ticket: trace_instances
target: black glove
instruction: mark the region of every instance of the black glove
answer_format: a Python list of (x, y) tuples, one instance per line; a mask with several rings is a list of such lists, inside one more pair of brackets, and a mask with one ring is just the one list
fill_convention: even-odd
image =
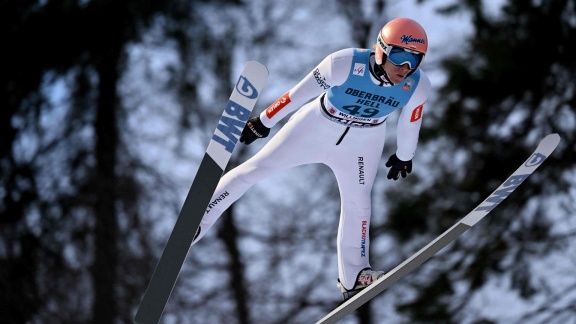
[(386, 163), (386, 167), (391, 167), (387, 175), (387, 179), (393, 179), (396, 181), (400, 174), (404, 179), (407, 175), (407, 173), (411, 173), (412, 169), (412, 160), (406, 161), (399, 160), (396, 154), (392, 154)]
[(264, 138), (268, 136), (270, 132), (270, 128), (263, 125), (261, 121), (259, 116), (251, 118), (247, 121), (246, 125), (241, 134), (240, 138), (240, 142), (244, 143), (247, 145), (251, 144), (254, 141), (259, 138)]

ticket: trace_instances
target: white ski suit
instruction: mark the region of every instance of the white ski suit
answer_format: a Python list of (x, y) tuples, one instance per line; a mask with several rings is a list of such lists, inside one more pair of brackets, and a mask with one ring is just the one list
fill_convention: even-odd
[(267, 144), (253, 157), (225, 174), (220, 181), (200, 224), (201, 230), (193, 244), (197, 243), (214, 224), (223, 212), (253, 185), (267, 176), (295, 166), (311, 163), (324, 163), (335, 173), (341, 197), (341, 210), (337, 241), (339, 279), (346, 289), (352, 289), (360, 270), (369, 267), (369, 234), (371, 211), (371, 192), (380, 161), (385, 141), (387, 117), (395, 110), (401, 109), (397, 127), (397, 156), (400, 160), (407, 161), (413, 158), (417, 145), (422, 119), (424, 105), (428, 98), (431, 87), (430, 81), (420, 68), (395, 86), (375, 74), (374, 51), (365, 49), (349, 48), (330, 54), (300, 82), (260, 114), (261, 123), (270, 128), (287, 115), (300, 108)]

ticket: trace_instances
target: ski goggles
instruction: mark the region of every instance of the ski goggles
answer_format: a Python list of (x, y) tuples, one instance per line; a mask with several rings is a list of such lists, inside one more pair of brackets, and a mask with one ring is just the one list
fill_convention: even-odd
[(388, 55), (388, 60), (393, 64), (397, 66), (401, 66), (407, 63), (410, 69), (415, 69), (418, 65), (420, 61), (420, 55), (410, 52), (409, 52), (404, 49), (397, 47), (393, 47)]
[(383, 52), (383, 53), (387, 55), (388, 60), (396, 66), (400, 66), (404, 64), (408, 64), (410, 69), (414, 69), (418, 66), (422, 59), (424, 55), (421, 53), (413, 51), (403, 48), (397, 46), (389, 45), (384, 41), (379, 33), (377, 40), (378, 45)]

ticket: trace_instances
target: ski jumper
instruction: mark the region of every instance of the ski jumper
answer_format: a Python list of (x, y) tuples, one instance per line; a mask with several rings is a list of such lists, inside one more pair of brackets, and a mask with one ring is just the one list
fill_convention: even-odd
[(260, 114), (261, 122), (267, 127), (273, 127), (277, 122), (298, 109), (278, 132), (260, 151), (247, 161), (226, 173), (220, 181), (200, 224), (201, 230), (193, 244), (197, 243), (214, 224), (224, 211), (253, 185), (267, 176), (298, 165), (313, 163), (323, 163), (333, 171), (337, 180), (341, 201), (341, 209), (337, 239), (337, 247), (339, 278), (345, 288), (352, 289), (361, 269), (369, 268), (369, 234), (371, 211), (371, 193), (385, 143), (386, 121), (389, 115), (396, 110), (401, 109), (397, 126), (397, 157), (406, 162), (414, 157), (422, 120), (423, 108), (431, 88), (429, 78), (419, 69), (404, 79), (400, 84), (394, 85), (377, 76), (373, 50), (350, 48), (335, 52), (328, 56), (301, 81)]

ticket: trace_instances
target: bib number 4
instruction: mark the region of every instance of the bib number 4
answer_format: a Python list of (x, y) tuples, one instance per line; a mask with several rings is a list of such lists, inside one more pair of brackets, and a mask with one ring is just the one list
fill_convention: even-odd
[(363, 106), (359, 105), (347, 105), (342, 107), (343, 110), (347, 111), (350, 115), (358, 117), (368, 118), (372, 118), (378, 114), (379, 110), (375, 108), (367, 108)]

